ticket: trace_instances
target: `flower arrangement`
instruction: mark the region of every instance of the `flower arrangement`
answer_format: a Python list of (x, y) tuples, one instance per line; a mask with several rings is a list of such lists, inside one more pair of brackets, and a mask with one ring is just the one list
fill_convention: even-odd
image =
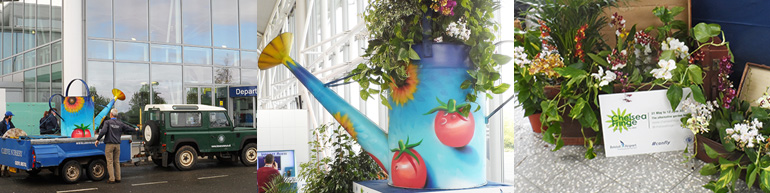
[[(686, 105), (695, 114), (690, 116), (688, 128), (696, 132), (704, 132), (708, 126), (709, 111), (715, 108), (713, 102), (708, 103), (702, 89), (704, 74), (698, 63), (702, 58), (698, 51), (705, 46), (728, 46), (727, 42), (716, 43), (712, 38), (723, 34), (719, 25), (701, 23), (690, 29), (683, 22), (672, 19), (685, 9), (680, 7), (669, 8), (657, 7), (652, 12), (664, 25), (656, 27), (652, 26), (638, 31), (636, 26), (626, 27), (626, 18), (616, 13), (609, 18), (599, 16), (603, 6), (614, 6), (615, 1), (603, 1), (581, 0), (576, 1), (542, 0), (533, 3), (537, 12), (535, 18), (541, 26), (518, 33), (520, 43), (519, 53), (527, 53), (516, 58), (515, 88), (526, 113), (542, 111), (541, 120), (548, 129), (543, 134), (544, 141), (555, 144), (555, 151), (563, 146), (562, 124), (567, 118), (575, 120), (584, 128), (589, 128), (599, 133), (598, 95), (606, 93), (627, 92), (657, 88), (667, 89), (667, 97), (671, 104), (672, 110), (676, 110), (683, 96), (683, 88), (690, 88), (694, 101)], [(604, 45), (600, 35), (587, 32), (597, 31), (605, 26), (613, 27), (616, 41), (616, 45)], [(582, 130), (585, 141), (584, 145), (587, 149), (585, 158), (594, 158), (593, 146), (601, 137), (586, 136)], [(552, 97), (545, 97), (538, 88), (544, 85), (559, 85), (559, 93)], [(579, 12), (586, 17), (571, 16), (569, 10), (588, 10), (594, 7), (598, 7), (594, 15)], [(561, 56), (563, 60), (553, 59), (554, 56)], [(565, 41), (565, 36), (569, 36), (571, 41)], [(594, 41), (585, 41), (593, 38), (599, 38)], [(548, 35), (555, 35), (551, 39)], [(593, 28), (598, 23), (602, 24)]]
[[(419, 54), (411, 47), (418, 44), (429, 43), (445, 43), (464, 44), (470, 48), (469, 57), (474, 66), (468, 72), (471, 78), (459, 85), (463, 89), (474, 90), (466, 96), (467, 101), (475, 102), (478, 94), (485, 92), (502, 93), (510, 86), (506, 84), (495, 84), (501, 78), (498, 70), (500, 65), (508, 62), (512, 58), (495, 53), (495, 39), (494, 30), (498, 30), (498, 24), (494, 22), (493, 14), (495, 10), (499, 8), (499, 3), (492, 0), (469, 1), (465, 0), (419, 0), (413, 1), (391, 0), (375, 0), (368, 5), (368, 11), (363, 15), (367, 25), (370, 41), (364, 57), (369, 59), (353, 70), (351, 79), (356, 80), (362, 87), (360, 94), (361, 98), (367, 99), (374, 95), (378, 95), (383, 99), (391, 97), (403, 104), (414, 91), (415, 83), (410, 77), (418, 75), (410, 72), (414, 61), (420, 60)], [(381, 100), (383, 105), (390, 107), (388, 100)], [(492, 96), (487, 93), (488, 98)]]

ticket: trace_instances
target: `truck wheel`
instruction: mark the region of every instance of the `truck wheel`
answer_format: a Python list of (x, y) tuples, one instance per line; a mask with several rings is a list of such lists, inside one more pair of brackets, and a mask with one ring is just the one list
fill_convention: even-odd
[(28, 171), (25, 171), (30, 175), (37, 175), (40, 171), (41, 173), (41, 169), (40, 168), (36, 168)]
[(198, 158), (197, 152), (194, 148), (188, 145), (184, 145), (186, 146), (183, 146), (177, 150), (175, 155), (174, 164), (177, 169), (181, 171), (189, 170), (193, 168), (193, 167), (197, 161), (197, 156)]
[(78, 182), (82, 174), (82, 168), (79, 162), (74, 160), (71, 160), (67, 162), (61, 167), (61, 176), (65, 183), (69, 183), (70, 184)]
[(256, 143), (249, 143), (242, 149), (241, 154), (241, 159), (240, 159), (243, 164), (247, 166), (256, 166), (258, 163), (257, 147)]
[(106, 176), (106, 161), (103, 159), (98, 158), (91, 161), (88, 166), (87, 170), (87, 174), (88, 178), (94, 181), (99, 181), (103, 180)]
[(157, 125), (154, 121), (149, 121), (144, 125), (146, 125), (143, 130), (143, 137), (146, 144), (144, 145), (148, 146), (152, 146), (156, 144), (159, 140), (160, 136), (159, 135), (159, 129)]

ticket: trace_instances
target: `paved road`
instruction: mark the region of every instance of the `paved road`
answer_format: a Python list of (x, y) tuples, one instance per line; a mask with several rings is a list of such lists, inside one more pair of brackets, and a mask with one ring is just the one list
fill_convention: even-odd
[(191, 171), (177, 171), (172, 165), (168, 168), (157, 167), (153, 164), (122, 168), (122, 184), (107, 184), (107, 179), (97, 182), (91, 181), (84, 177), (78, 184), (64, 184), (59, 177), (46, 170), (35, 176), (29, 176), (24, 172), (13, 174), (9, 177), (0, 177), (0, 192), (82, 192), (86, 193), (95, 192), (160, 192), (164, 193), (181, 192), (201, 192), (214, 193), (237, 192), (256, 192), (257, 188), (256, 177), (256, 167), (246, 167), (240, 164), (221, 163), (215, 160), (209, 160), (199, 159), (196, 169)]

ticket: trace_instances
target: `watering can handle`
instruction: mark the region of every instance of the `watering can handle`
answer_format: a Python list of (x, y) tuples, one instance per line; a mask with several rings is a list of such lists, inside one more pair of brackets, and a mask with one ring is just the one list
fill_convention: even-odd
[(422, 32), (423, 38), (422, 43), (424, 56), (422, 57), (432, 57), (432, 46), (433, 42), (430, 38), (430, 36), (432, 32), (432, 27), (431, 29), (432, 24), (430, 19), (427, 18), (427, 15), (432, 15), (434, 10), (430, 9), (429, 10), (426, 14), (421, 20), (422, 20)]
[[(52, 100), (55, 96), (59, 96), (63, 99), (61, 100), (64, 101), (64, 96), (60, 94), (53, 94), (49, 99), (49, 110), (53, 110), (54, 108), (51, 106)], [(55, 115), (61, 119), (64, 120), (61, 116), (59, 112), (56, 112)]]
[(66, 91), (65, 96), (69, 96), (68, 91), (69, 93), (69, 89), (71, 85), (71, 84), (77, 80), (80, 80), (85, 86), (86, 92), (88, 97), (89, 95), (90, 97), (90, 92), (89, 88), (87, 84), (84, 80), (77, 78), (78, 79), (74, 79), (70, 81), (67, 87)]

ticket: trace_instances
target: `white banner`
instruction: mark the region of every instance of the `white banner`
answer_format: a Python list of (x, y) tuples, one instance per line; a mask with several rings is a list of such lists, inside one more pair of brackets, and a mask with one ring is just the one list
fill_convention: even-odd
[[(670, 151), (682, 151), (693, 142), (693, 135), (691, 131), (681, 126), (681, 118), (685, 116), (685, 112), (677, 111), (672, 111), (670, 103), (666, 96), (667, 90), (657, 90), (653, 91), (646, 91), (626, 93), (607, 94), (599, 95), (599, 102), (604, 140), (604, 146), (607, 157), (652, 153)], [(683, 100), (691, 94), (690, 88), (685, 88), (683, 92)]]

